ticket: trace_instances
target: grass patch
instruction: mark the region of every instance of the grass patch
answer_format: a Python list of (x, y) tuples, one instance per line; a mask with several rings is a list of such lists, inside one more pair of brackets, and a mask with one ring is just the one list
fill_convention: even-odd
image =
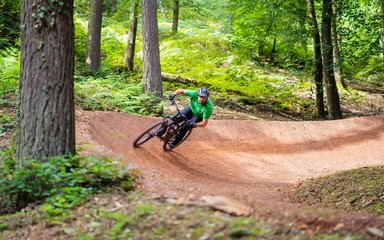
[(299, 188), (289, 197), (293, 202), (304, 203), (311, 205), (315, 204), (324, 207), (342, 209), (350, 211), (363, 211), (380, 215), (384, 214), (384, 166), (379, 166), (375, 167), (366, 167), (353, 170), (345, 171), (328, 176), (310, 180), (300, 185)]

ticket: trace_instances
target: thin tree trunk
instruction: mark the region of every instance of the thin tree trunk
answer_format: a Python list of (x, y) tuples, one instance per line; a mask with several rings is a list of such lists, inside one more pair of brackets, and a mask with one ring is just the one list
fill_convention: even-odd
[(103, 4), (103, 0), (90, 0), (90, 6), (89, 19), (88, 28), (87, 51), (87, 57), (86, 59), (87, 69), (91, 71), (96, 71), (100, 68), (101, 56), (100, 46), (101, 36), (102, 18)]
[(308, 13), (310, 24), (312, 30), (314, 45), (314, 54), (315, 68), (314, 77), (316, 88), (316, 115), (322, 118), (325, 118), (324, 101), (323, 72), (323, 68), (321, 52), (321, 44), (316, 15), (315, 13), (314, 0), (307, 0)]
[(272, 50), (271, 51), (271, 55), (270, 59), (271, 63), (274, 63), (276, 54), (276, 37), (274, 37)]
[(342, 119), (342, 114), (340, 106), (340, 101), (337, 87), (336, 82), (334, 75), (333, 60), (333, 51), (331, 29), (332, 7), (332, 0), (323, 0), (322, 23), (322, 34), (323, 50), (324, 72), (324, 80), (326, 85), (327, 101), (328, 111), (328, 115), (330, 119)]
[(382, 22), (381, 37), (381, 45), (382, 53), (383, 61), (384, 59), (384, 0), (381, 0), (381, 8)]
[(335, 77), (336, 81), (339, 81), (345, 90), (347, 87), (342, 75), (342, 67), (341, 63), (340, 50), (338, 42), (337, 20), (338, 11), (337, 3), (337, 1), (333, 6), (332, 22), (331, 24), (332, 26), (331, 31), (333, 43), (333, 58), (335, 73)]
[[(68, 0), (61, 6), (49, 0), (39, 1), (37, 5), (31, 1), (23, 0), (22, 5), (21, 26), (21, 52), (20, 87), (17, 138), (17, 154), (16, 159), (19, 167), (21, 167), (24, 159), (31, 159), (44, 161), (49, 157), (67, 154), (75, 154), (75, 129), (74, 106), (74, 84), (73, 80), (74, 66), (74, 36), (73, 13), (73, 0)], [(48, 12), (45, 18), (35, 18), (40, 8), (45, 8)]]
[(173, 19), (172, 32), (173, 34), (177, 34), (178, 30), (179, 13), (179, 0), (174, 0), (173, 11)]
[(143, 63), (144, 69), (143, 76), (143, 80), (145, 87), (145, 93), (154, 93), (157, 97), (162, 97), (162, 85), (160, 64), (159, 41), (158, 33), (157, 12), (157, 7), (156, 0), (142, 0), (142, 24), (143, 52), (143, 57), (144, 61)]
[(133, 72), (134, 70), (134, 61), (135, 47), (137, 30), (139, 3), (137, 0), (133, 0), (132, 3), (131, 7), (130, 22), (130, 26), (128, 34), (128, 38), (127, 47), (125, 54), (125, 65), (127, 70)]

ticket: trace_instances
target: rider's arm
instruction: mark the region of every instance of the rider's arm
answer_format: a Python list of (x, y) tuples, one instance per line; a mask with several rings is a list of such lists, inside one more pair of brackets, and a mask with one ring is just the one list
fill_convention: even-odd
[(208, 122), (208, 119), (203, 119), (201, 122), (197, 123), (197, 127), (203, 127), (207, 126)]
[(179, 89), (175, 91), (174, 90), (173, 94), (176, 95), (182, 94), (185, 95), (186, 90), (184, 89)]

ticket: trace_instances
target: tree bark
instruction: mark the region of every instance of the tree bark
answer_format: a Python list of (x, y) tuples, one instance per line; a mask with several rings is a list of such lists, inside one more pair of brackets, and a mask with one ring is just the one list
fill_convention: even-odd
[(162, 88), (161, 73), (160, 64), (159, 41), (158, 33), (157, 12), (156, 0), (142, 0), (142, 27), (143, 49), (143, 60), (144, 58), (143, 67), (144, 65), (143, 80), (144, 84), (146, 93), (153, 93), (159, 97), (163, 97)]
[(333, 60), (333, 51), (331, 29), (332, 7), (332, 0), (323, 0), (322, 19), (322, 36), (323, 50), (324, 72), (324, 79), (326, 86), (327, 99), (328, 115), (330, 119), (342, 119), (342, 114), (340, 106), (340, 101), (337, 87), (336, 82), (334, 75)]
[[(21, 167), (24, 159), (32, 159), (40, 161), (44, 161), (49, 157), (67, 154), (75, 154), (75, 129), (74, 106), (74, 84), (73, 80), (74, 68), (74, 36), (73, 13), (73, 0), (65, 1), (63, 5), (47, 0), (35, 2), (23, 0), (22, 4), (21, 27), (21, 46), (20, 89), (17, 130), (17, 154), (16, 158), (18, 166)], [(43, 16), (37, 14), (42, 9), (46, 10)]]
[(128, 38), (127, 47), (125, 54), (125, 66), (127, 70), (133, 72), (134, 70), (134, 61), (135, 47), (137, 30), (139, 3), (137, 0), (133, 0), (132, 3), (131, 7), (130, 22), (130, 26), (128, 34)]
[(194, 79), (186, 78), (184, 78), (178, 75), (166, 73), (162, 73), (161, 76), (163, 81), (174, 83), (178, 83), (189, 84), (198, 85), (198, 81)]
[(342, 75), (342, 69), (340, 53), (339, 43), (337, 27), (337, 21), (338, 9), (337, 4), (336, 2), (333, 6), (332, 22), (331, 23), (332, 26), (331, 31), (333, 43), (333, 60), (335, 72), (335, 77), (336, 81), (339, 81), (345, 90), (347, 87)]
[(314, 0), (307, 0), (308, 15), (310, 23), (310, 27), (312, 30), (314, 45), (314, 56), (315, 68), (314, 77), (316, 88), (316, 115), (323, 118), (325, 117), (324, 102), (323, 72), (323, 68), (321, 52), (321, 45), (320, 36), (315, 11)]
[(276, 37), (274, 37), (273, 42), (273, 46), (271, 51), (271, 55), (270, 59), (271, 63), (275, 64), (273, 63), (275, 63), (275, 58), (277, 53), (276, 50)]
[(90, 5), (89, 20), (88, 27), (87, 50), (87, 57), (86, 59), (87, 69), (91, 71), (96, 71), (99, 69), (101, 60), (101, 53), (100, 48), (101, 36), (102, 18), (103, 4), (103, 0), (90, 0)]
[(177, 34), (178, 30), (179, 11), (179, 0), (174, 0), (173, 11), (173, 19), (172, 32), (174, 35)]

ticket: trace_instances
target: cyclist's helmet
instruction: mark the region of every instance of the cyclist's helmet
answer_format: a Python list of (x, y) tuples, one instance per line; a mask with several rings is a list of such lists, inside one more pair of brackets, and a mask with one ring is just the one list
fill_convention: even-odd
[(210, 93), (209, 94), (209, 90), (207, 88), (203, 87), (201, 87), (198, 91), (198, 96), (208, 98)]

